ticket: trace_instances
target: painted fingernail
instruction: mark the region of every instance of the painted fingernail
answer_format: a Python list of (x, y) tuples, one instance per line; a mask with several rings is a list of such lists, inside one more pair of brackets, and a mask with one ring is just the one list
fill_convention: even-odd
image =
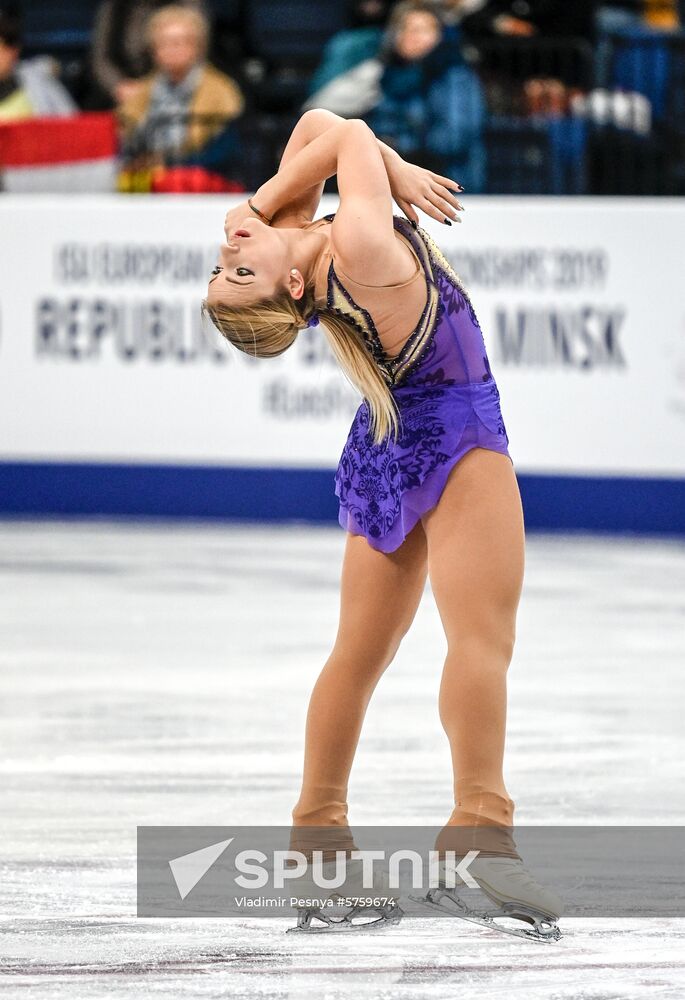
[(461, 185), (459, 183), (457, 186), (458, 190), (463, 191), (466, 189)]
[(452, 222), (448, 219), (445, 216), (444, 221), (444, 223), (449, 226), (453, 225), (452, 224)]
[(416, 222), (412, 220), (409, 220), (412, 226), (415, 230), (418, 228)]

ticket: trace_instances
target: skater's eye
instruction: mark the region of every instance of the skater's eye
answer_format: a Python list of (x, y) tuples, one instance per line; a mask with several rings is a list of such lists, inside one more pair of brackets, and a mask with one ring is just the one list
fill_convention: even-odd
[[(234, 269), (234, 272), (241, 277), (245, 277), (250, 275), (254, 276), (254, 272), (250, 269), (243, 266), (239, 266)], [(217, 265), (212, 269), (210, 281), (213, 281), (224, 269), (222, 265)], [(226, 274), (225, 279), (229, 282), (238, 285), (246, 284), (242, 282), (237, 282)]]

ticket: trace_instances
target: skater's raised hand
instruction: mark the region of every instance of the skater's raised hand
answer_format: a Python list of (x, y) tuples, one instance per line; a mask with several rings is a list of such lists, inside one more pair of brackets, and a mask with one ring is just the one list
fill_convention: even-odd
[(227, 211), (224, 222), (224, 232), (226, 237), (226, 241), (230, 243), (233, 233), (247, 217), (255, 217), (253, 212), (250, 208), (246, 199)]
[(465, 208), (455, 196), (454, 190), (463, 190), (458, 182), (406, 161), (399, 157), (386, 160), (386, 168), (393, 198), (398, 206), (411, 222), (418, 223), (419, 217), (415, 209), (419, 209), (431, 217), (442, 223), (451, 220), (462, 221), (457, 212)]

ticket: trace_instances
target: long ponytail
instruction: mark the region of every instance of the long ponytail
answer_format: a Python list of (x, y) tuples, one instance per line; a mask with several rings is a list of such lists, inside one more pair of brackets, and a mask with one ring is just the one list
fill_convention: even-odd
[(365, 345), (362, 335), (350, 322), (326, 309), (316, 308), (312, 291), (308, 289), (298, 305), (286, 291), (270, 300), (243, 306), (231, 306), (223, 303), (212, 305), (204, 301), (202, 305), (203, 314), (207, 315), (221, 335), (238, 349), (254, 357), (275, 357), (285, 352), (296, 340), (299, 332), (316, 313), (335, 357), (345, 376), (367, 401), (370, 414), (370, 430), (374, 445), (380, 445), (390, 434), (396, 439), (399, 433), (399, 415), (392, 395)]

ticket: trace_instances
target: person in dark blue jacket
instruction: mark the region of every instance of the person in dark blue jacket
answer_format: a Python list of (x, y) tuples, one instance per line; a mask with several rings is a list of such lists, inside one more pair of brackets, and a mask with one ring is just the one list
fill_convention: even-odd
[(380, 57), (385, 65), (380, 81), (381, 98), (378, 104), (364, 116), (373, 131), (402, 155), (436, 172), (457, 178), (470, 193), (483, 192), (485, 182), (485, 149), (482, 134), (487, 112), (483, 89), (477, 74), (465, 61), (460, 48), (461, 37), (458, 27), (444, 26), (434, 4), (417, 0), (404, 0), (394, 10), (389, 23)]

